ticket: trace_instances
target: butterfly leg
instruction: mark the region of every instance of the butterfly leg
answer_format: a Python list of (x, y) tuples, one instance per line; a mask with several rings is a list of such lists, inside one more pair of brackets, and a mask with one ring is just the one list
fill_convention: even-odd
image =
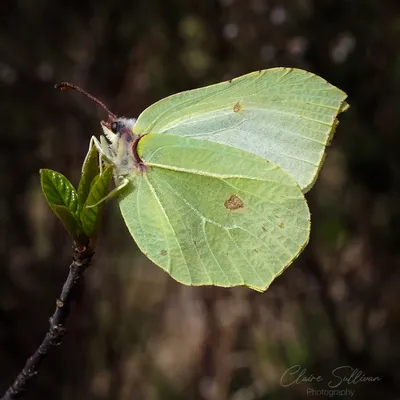
[(97, 206), (105, 201), (118, 195), (121, 190), (130, 182), (127, 178), (120, 177), (119, 180), (120, 181), (117, 187), (113, 189), (110, 193), (99, 201), (92, 205), (89, 205), (85, 207), (90, 208)]
[(88, 159), (88, 157), (93, 146), (95, 146), (99, 153), (99, 164), (100, 172), (102, 172), (102, 161), (104, 160), (108, 160), (109, 158), (108, 152), (106, 151), (107, 147), (102, 143), (98, 141), (98, 139), (94, 136), (92, 136), (90, 140), (89, 147), (87, 154), (83, 163), (82, 170), (83, 171)]
[(100, 173), (104, 172), (103, 171), (103, 162), (106, 164), (111, 164), (113, 163), (109, 161), (112, 160), (114, 156), (113, 151), (110, 147), (105, 138), (106, 137), (100, 136), (100, 141), (94, 136), (92, 136), (90, 140), (88, 152), (84, 161), (84, 165), (93, 146), (95, 146), (99, 153), (99, 165)]

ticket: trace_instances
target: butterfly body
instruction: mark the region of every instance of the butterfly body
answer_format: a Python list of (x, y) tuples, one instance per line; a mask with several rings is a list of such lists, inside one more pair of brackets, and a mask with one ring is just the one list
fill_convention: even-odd
[(137, 142), (141, 135), (133, 134), (133, 128), (137, 119), (124, 117), (122, 118), (117, 118), (101, 123), (104, 135), (100, 136), (100, 142), (94, 139), (94, 143), (107, 162), (113, 165), (114, 169), (114, 175), (118, 181), (119, 180), (128, 176), (136, 171), (140, 171), (142, 167), (141, 163), (136, 151)]

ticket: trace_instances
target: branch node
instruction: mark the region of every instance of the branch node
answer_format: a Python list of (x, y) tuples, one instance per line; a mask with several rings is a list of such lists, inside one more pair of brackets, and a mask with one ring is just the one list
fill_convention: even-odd
[(64, 302), (59, 299), (57, 299), (56, 302), (57, 307), (62, 308), (64, 306)]

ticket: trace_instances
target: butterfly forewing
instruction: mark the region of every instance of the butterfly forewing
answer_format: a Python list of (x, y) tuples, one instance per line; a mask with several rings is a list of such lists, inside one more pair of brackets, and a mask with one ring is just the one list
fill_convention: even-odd
[(296, 181), (304, 192), (310, 189), (316, 178), (322, 162), (326, 145), (332, 136), (337, 125), (336, 115), (346, 109), (346, 94), (319, 77), (306, 71), (288, 68), (276, 68), (248, 74), (232, 80), (214, 85), (173, 95), (153, 104), (140, 115), (133, 131), (139, 134), (153, 133), (168, 134), (221, 143), (256, 154), (286, 170)]

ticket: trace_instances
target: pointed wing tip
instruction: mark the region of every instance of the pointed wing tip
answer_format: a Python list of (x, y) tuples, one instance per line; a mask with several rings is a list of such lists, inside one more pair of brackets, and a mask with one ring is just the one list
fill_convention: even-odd
[[(350, 108), (350, 104), (345, 100), (344, 99), (340, 106), (338, 113), (338, 114), (344, 112), (345, 112)], [(345, 99), (347, 98), (347, 94), (345, 93), (346, 96)]]

